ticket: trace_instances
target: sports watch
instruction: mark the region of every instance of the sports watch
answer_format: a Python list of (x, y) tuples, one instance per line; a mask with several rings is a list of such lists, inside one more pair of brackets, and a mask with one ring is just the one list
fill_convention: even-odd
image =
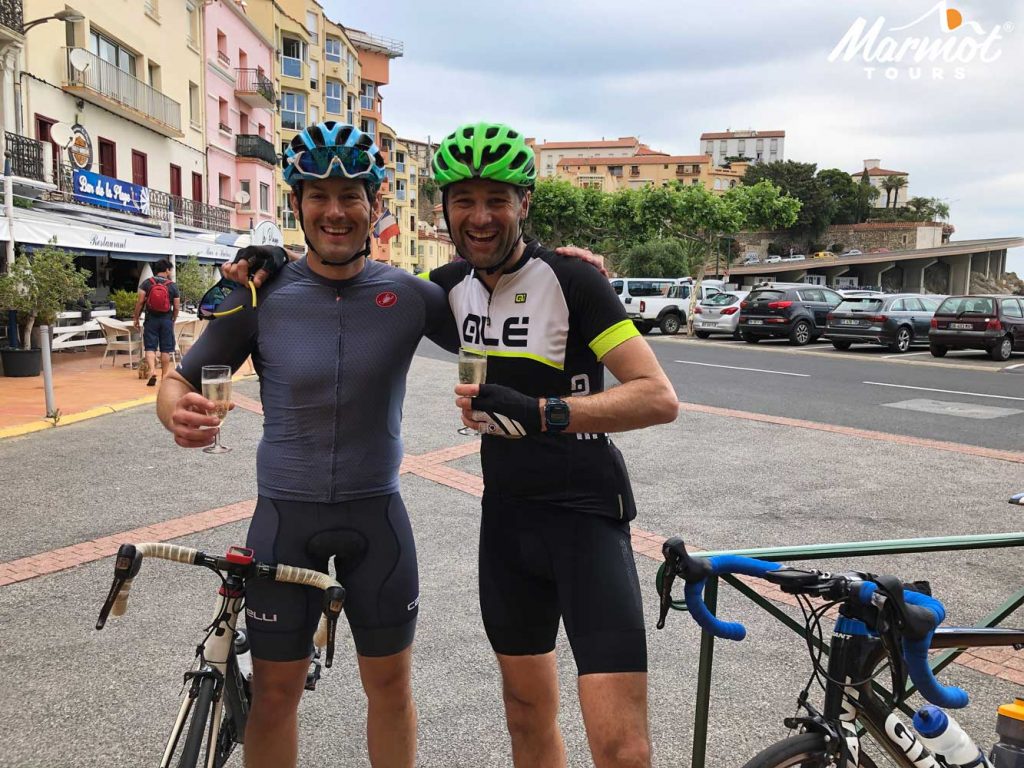
[(570, 418), (570, 413), (569, 404), (560, 398), (554, 397), (547, 397), (544, 409), (545, 425), (546, 430), (550, 432), (561, 432), (565, 430), (569, 424)]

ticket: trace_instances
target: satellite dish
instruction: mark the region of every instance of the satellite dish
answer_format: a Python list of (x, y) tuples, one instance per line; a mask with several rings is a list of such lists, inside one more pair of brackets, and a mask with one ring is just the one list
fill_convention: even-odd
[(243, 190), (239, 190), (234, 197), (235, 202), (239, 204), (244, 206), (250, 201), (251, 197), (249, 193)]
[(75, 70), (84, 71), (90, 66), (92, 57), (89, 52), (84, 49), (79, 48), (75, 48), (70, 51), (69, 58), (71, 65)]
[(50, 136), (52, 141), (62, 148), (66, 147), (72, 142), (74, 135), (70, 126), (62, 122), (51, 124), (50, 131)]

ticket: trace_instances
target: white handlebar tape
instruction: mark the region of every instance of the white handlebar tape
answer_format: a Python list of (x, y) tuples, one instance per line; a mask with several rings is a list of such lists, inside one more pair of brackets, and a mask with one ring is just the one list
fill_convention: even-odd
[(333, 586), (341, 586), (335, 580), (328, 575), (321, 572), (284, 565), (277, 565), (275, 580), (281, 582), (286, 582), (325, 590)]
[(149, 556), (172, 561), (188, 564), (194, 564), (196, 556), (200, 553), (198, 550), (171, 544), (163, 543), (144, 543), (136, 545), (136, 549), (144, 556)]

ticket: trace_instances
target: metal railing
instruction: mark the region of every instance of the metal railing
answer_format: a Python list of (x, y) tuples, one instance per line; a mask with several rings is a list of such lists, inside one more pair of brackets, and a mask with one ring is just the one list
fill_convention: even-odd
[(218, 62), (226, 66), (230, 66), (231, 62), (231, 59), (227, 52), (218, 50), (217, 53)]
[[(776, 562), (800, 561), (871, 556), (1003, 548), (1024, 546), (1024, 532), (1015, 533), (836, 543), (828, 544), (694, 553), (703, 558), (726, 554), (739, 555)], [(693, 735), (692, 768), (705, 768), (714, 644), (716, 638), (705, 632), (701, 637)], [(707, 577), (704, 593), (705, 604), (712, 614), (716, 613), (718, 588), (720, 578), (796, 633), (806, 638), (806, 627), (788, 615), (767, 598), (761, 595), (732, 575)], [(1019, 589), (976, 627), (995, 627), (1024, 603), (1024, 589)], [(937, 672), (955, 660), (966, 649), (954, 649), (928, 659), (932, 670)], [(827, 655), (827, 645), (821, 650)]]
[(236, 155), (243, 157), (255, 158), (276, 166), (278, 160), (278, 156), (273, 144), (260, 136), (251, 134), (238, 134), (236, 138)]
[(261, 94), (269, 103), (274, 103), (276, 97), (272, 81), (264, 74), (257, 69), (249, 68), (236, 68), (236, 92)]
[(404, 53), (404, 43), (398, 40), (377, 35), (370, 34), (359, 30), (350, 29), (346, 28), (346, 32), (349, 38), (356, 47), (365, 46), (381, 49), (395, 56), (402, 56)]
[(219, 122), (219, 130), (229, 134), (233, 133), (231, 126), (223, 122)]
[(10, 159), (10, 171), (12, 175), (44, 181), (45, 177), (44, 152), (45, 148), (42, 142), (15, 133), (5, 132), (5, 159)]
[[(230, 232), (230, 212), (222, 208), (150, 188), (145, 188), (148, 194), (150, 207), (149, 218), (168, 221), (170, 209), (174, 212), (178, 222), (199, 228), (213, 231)], [(73, 199), (73, 168), (67, 163), (58, 166), (54, 171), (54, 183), (67, 200), (83, 205), (93, 205), (84, 201)]]
[[(66, 53), (68, 85), (87, 88), (111, 100), (126, 106), (178, 131), (181, 131), (181, 109), (180, 104), (142, 81), (85, 49), (68, 47)], [(81, 70), (75, 68), (71, 60), (72, 51), (80, 51), (76, 56), (87, 57), (88, 64)]]
[(22, 0), (0, 0), (0, 25), (20, 34), (22, 34), (24, 21)]

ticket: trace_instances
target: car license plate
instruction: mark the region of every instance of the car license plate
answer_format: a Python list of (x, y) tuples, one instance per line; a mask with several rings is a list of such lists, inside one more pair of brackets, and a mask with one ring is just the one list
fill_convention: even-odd
[(949, 329), (966, 330), (973, 330), (973, 324), (969, 323), (949, 323)]
[(717, 322), (713, 321), (708, 321), (706, 320), (701, 323), (701, 327), (706, 328), (712, 328), (717, 326)]
[(861, 321), (853, 319), (844, 319), (840, 320), (840, 324), (845, 325), (859, 325)]
[(763, 324), (763, 320), (759, 319), (750, 319), (746, 322), (750, 325), (761, 325)]

